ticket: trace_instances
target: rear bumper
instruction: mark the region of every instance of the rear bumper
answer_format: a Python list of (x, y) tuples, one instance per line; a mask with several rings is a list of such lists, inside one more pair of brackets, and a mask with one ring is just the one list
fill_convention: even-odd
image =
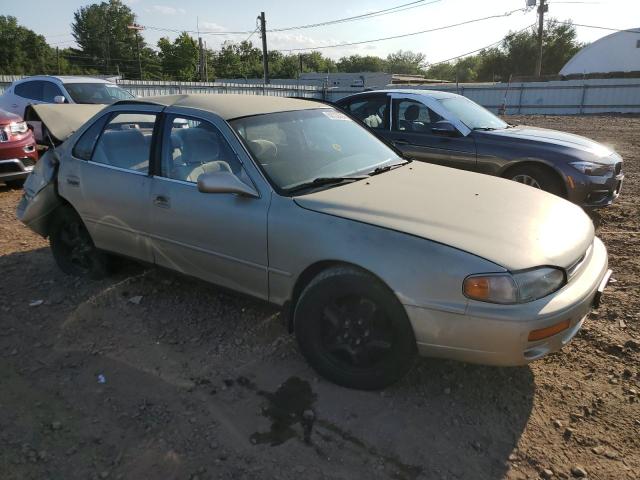
[[(557, 292), (542, 299), (522, 305), (495, 305), (470, 301), (465, 314), (438, 311), (410, 306), (405, 307), (414, 330), (420, 355), (433, 356), (489, 365), (510, 366), (525, 364), (559, 350), (576, 335), (600, 295), (599, 290), (603, 289), (610, 274), (606, 249), (600, 240), (596, 238), (588, 260), (570, 283)], [(529, 335), (533, 330), (544, 329), (568, 321), (568, 327), (559, 333), (537, 341), (528, 341)]]

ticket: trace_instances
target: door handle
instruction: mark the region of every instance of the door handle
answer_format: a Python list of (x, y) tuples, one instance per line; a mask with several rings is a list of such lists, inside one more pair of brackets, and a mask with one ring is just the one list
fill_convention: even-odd
[(154, 205), (155, 205), (162, 208), (170, 208), (170, 202), (169, 197), (167, 197), (163, 195), (157, 195), (154, 199), (153, 201)]
[(79, 186), (80, 184), (79, 178), (74, 176), (70, 176), (66, 177), (66, 183), (71, 186)]
[(406, 140), (402, 139), (397, 139), (399, 140), (395, 140), (392, 142), (396, 145), (409, 145), (410, 142)]
[(16, 108), (19, 106), (16, 104), (12, 104), (12, 106), (11, 104), (12, 108)]

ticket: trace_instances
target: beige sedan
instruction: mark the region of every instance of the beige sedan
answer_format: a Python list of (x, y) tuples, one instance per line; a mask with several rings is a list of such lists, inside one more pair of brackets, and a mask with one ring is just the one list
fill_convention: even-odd
[(43, 158), (25, 185), (25, 195), (17, 210), (20, 220), (49, 239), (56, 262), (68, 274), (95, 276), (107, 274), (111, 255), (123, 255), (168, 268), (283, 306), (287, 326), (296, 334), (302, 353), (319, 373), (342, 386), (367, 389), (380, 388), (398, 380), (410, 368), (417, 353), (493, 365), (520, 365), (559, 349), (573, 337), (600, 296), (609, 276), (606, 248), (595, 235), (592, 222), (579, 207), (550, 194), (506, 180), (439, 166), (407, 161), (349, 117), (328, 106), (310, 101), (260, 96), (197, 95), (157, 97), (123, 102), (89, 113), (69, 106), (42, 108), (39, 113), (58, 147)]

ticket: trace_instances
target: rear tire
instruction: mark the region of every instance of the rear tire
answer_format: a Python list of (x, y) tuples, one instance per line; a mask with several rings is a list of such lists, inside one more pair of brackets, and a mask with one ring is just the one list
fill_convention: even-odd
[(96, 248), (85, 226), (78, 214), (69, 207), (64, 207), (59, 211), (54, 220), (49, 233), (50, 246), (54, 259), (61, 270), (68, 275), (97, 279), (105, 278), (110, 273), (108, 255)]
[(531, 186), (545, 191), (561, 197), (565, 196), (562, 182), (558, 176), (544, 167), (536, 165), (525, 165), (520, 167), (516, 167), (508, 171), (506, 177), (511, 180)]
[(390, 289), (375, 277), (354, 267), (342, 266), (328, 269), (320, 273), (301, 293), (294, 312), (294, 330), (302, 353), (310, 364), (320, 375), (337, 384), (351, 388), (370, 390), (383, 388), (401, 379), (412, 366), (417, 352), (416, 342), (413, 330), (403, 307)]

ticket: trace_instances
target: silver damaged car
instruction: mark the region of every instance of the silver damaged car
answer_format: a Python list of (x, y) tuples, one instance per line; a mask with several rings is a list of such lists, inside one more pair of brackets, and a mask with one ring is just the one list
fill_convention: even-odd
[(407, 160), (348, 117), (327, 105), (305, 100), (245, 95), (180, 95), (122, 101), (106, 107), (35, 105), (53, 145), (28, 179), (16, 214), (25, 224), (48, 239), (58, 267), (70, 274), (97, 277), (107, 273), (111, 256), (120, 255), (181, 272), (282, 306), (288, 327), (296, 336), (302, 353), (320, 374), (339, 385), (363, 389), (380, 389), (404, 376), (417, 354), (502, 366), (525, 364), (560, 349), (577, 333), (591, 309), (597, 305), (610, 276), (606, 248), (594, 234), (593, 223), (579, 207), (548, 193), (503, 179)]

